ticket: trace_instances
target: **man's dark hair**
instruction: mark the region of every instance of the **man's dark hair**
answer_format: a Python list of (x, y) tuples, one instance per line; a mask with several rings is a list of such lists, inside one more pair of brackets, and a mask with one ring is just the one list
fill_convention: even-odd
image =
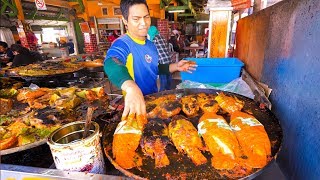
[(19, 44), (13, 44), (12, 46), (11, 44), (11, 49), (12, 51), (16, 51), (20, 54), (26, 54), (30, 53), (29, 49), (26, 48)]
[(120, 5), (121, 12), (125, 20), (128, 20), (129, 12), (129, 8), (134, 5), (141, 4), (142, 4), (146, 5), (146, 6), (149, 12), (149, 10), (148, 5), (147, 5), (146, 0), (121, 0)]
[(0, 41), (0, 46), (5, 47), (3, 48), (8, 48), (8, 44), (6, 42)]

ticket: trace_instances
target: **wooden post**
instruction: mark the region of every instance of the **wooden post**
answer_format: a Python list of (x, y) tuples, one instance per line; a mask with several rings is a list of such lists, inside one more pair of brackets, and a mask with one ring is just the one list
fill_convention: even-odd
[(15, 3), (18, 11), (18, 15), (17, 16), (19, 20), (23, 23), (24, 23), (25, 18), (24, 17), (23, 8), (22, 10), (21, 0), (14, 0)]

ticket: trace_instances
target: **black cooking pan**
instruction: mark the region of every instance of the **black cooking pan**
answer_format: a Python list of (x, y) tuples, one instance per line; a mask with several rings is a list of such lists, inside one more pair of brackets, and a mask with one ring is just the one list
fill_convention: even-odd
[[(113, 135), (117, 125), (120, 121), (120, 118), (117, 118), (105, 125), (102, 138), (103, 142), (104, 151), (107, 157), (116, 168), (128, 176), (137, 179), (211, 179), (228, 179), (211, 166), (211, 156), (209, 152), (202, 153), (207, 157), (208, 161), (207, 163), (196, 167), (191, 160), (185, 155), (179, 154), (173, 145), (168, 145), (166, 149), (166, 154), (168, 155), (170, 162), (169, 166), (162, 168), (155, 168), (154, 160), (144, 155), (143, 154), (140, 147), (137, 149), (137, 153), (144, 157), (143, 162), (143, 166), (139, 169), (135, 168), (127, 170), (120, 167), (113, 158), (112, 147)], [(225, 94), (235, 96), (246, 103), (243, 109), (244, 112), (248, 112), (254, 116), (263, 124), (271, 142), (271, 147), (272, 159), (263, 169), (257, 169), (252, 173), (246, 177), (241, 178), (244, 179), (252, 179), (263, 172), (276, 158), (281, 146), (283, 134), (279, 121), (270, 110), (259, 106), (253, 100), (237, 94), (226, 92), (224, 92)], [(210, 89), (181, 89), (177, 90), (171, 90), (149, 95), (152, 96), (158, 97), (169, 94), (176, 94), (179, 98), (185, 95), (201, 93), (214, 94), (221, 91)], [(196, 117), (188, 118), (197, 128), (198, 120), (202, 114), (201, 113)], [(224, 118), (229, 122), (230, 118), (224, 113)]]

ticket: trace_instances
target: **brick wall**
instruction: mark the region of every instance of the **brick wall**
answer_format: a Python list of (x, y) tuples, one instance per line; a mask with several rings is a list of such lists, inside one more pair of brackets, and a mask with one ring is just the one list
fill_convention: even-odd
[(96, 34), (94, 34), (84, 33), (84, 38), (85, 52), (87, 53), (98, 52), (98, 48)]
[(157, 23), (158, 30), (161, 35), (162, 36), (168, 40), (169, 38), (169, 21), (166, 19), (159, 19), (158, 18)]

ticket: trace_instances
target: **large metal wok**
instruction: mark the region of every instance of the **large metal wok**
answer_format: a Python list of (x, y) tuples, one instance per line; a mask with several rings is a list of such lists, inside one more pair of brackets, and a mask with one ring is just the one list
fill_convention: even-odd
[[(106, 156), (116, 168), (128, 176), (137, 179), (210, 179), (229, 179), (224, 176), (220, 175), (218, 171), (211, 166), (211, 161), (209, 160), (211, 156), (209, 152), (205, 152), (204, 154), (209, 161), (205, 165), (195, 166), (187, 156), (179, 154), (173, 145), (168, 145), (166, 149), (166, 154), (168, 155), (170, 162), (169, 166), (162, 168), (155, 168), (154, 161), (150, 158), (143, 155), (140, 147), (136, 150), (143, 158), (143, 166), (139, 169), (135, 168), (127, 170), (120, 167), (113, 158), (112, 149), (113, 134), (117, 125), (120, 121), (120, 118), (115, 118), (105, 125), (102, 138), (104, 150)], [(281, 146), (283, 136), (281, 127), (278, 120), (269, 109), (261, 107), (261, 109), (253, 100), (237, 94), (226, 92), (223, 93), (235, 96), (239, 99), (244, 101), (245, 105), (242, 111), (251, 113), (263, 124), (271, 142), (271, 147), (272, 159), (264, 168), (255, 170), (255, 171), (246, 177), (241, 177), (244, 179), (252, 179), (263, 172), (265, 168), (271, 164), (276, 158)], [(215, 94), (220, 91), (210, 89), (182, 89), (178, 90), (174, 90), (166, 91), (150, 95), (151, 96), (159, 97), (168, 94), (175, 94), (180, 97), (184, 95), (194, 94), (202, 92), (210, 94)], [(195, 126), (198, 122), (198, 118), (202, 115), (200, 112), (199, 116), (192, 118), (188, 118)], [(229, 122), (230, 118), (224, 115), (225, 119)]]

